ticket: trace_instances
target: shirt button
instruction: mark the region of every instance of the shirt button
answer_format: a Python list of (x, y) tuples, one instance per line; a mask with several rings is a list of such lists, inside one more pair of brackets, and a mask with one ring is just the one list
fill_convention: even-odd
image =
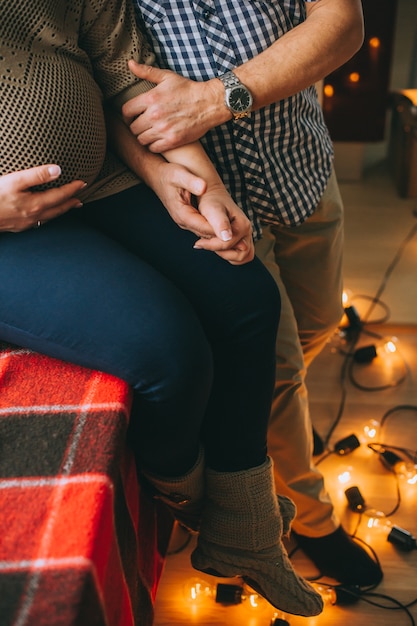
[(250, 177), (248, 180), (248, 182), (249, 184), (254, 186), (258, 184), (258, 179), (254, 177)]
[(209, 20), (212, 14), (213, 13), (209, 10), (207, 9), (203, 11), (203, 17), (205, 21)]

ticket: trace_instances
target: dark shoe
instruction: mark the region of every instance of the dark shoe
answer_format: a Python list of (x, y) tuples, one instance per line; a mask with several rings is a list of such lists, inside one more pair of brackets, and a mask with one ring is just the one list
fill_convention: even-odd
[(292, 535), (296, 540), (299, 547), (318, 569), (322, 576), (330, 577), (342, 584), (363, 587), (376, 586), (383, 579), (383, 573), (379, 564), (369, 555), (367, 551), (351, 538), (341, 526), (334, 532), (320, 538), (312, 538), (301, 535), (292, 530)]

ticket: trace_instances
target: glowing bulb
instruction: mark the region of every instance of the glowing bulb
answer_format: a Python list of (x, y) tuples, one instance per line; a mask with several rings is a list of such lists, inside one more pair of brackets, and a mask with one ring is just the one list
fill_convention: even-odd
[(338, 478), (339, 482), (343, 485), (346, 485), (350, 483), (352, 479), (350, 471), (346, 469), (347, 470), (343, 470), (338, 476)]
[[(397, 454), (393, 450), (385, 449), (380, 445), (379, 453), (379, 457), (381, 461), (387, 469), (395, 473), (400, 478), (406, 480), (407, 484), (413, 485), (417, 483), (417, 465), (411, 462), (406, 462)], [(373, 449), (378, 448), (378, 444), (375, 446), (368, 446)]]
[(362, 443), (366, 444), (374, 442), (378, 440), (380, 429), (380, 424), (376, 419), (371, 419), (363, 426), (362, 435), (361, 439)]
[(319, 592), (323, 600), (324, 606), (343, 605), (350, 605), (356, 603), (360, 597), (360, 588), (356, 586), (337, 585), (333, 586), (318, 584), (314, 584), (315, 589)]
[(325, 86), (324, 84), (323, 92), (326, 97), (333, 97), (334, 95), (334, 87), (330, 84), (326, 84)]
[(371, 529), (375, 529), (379, 531), (388, 532), (391, 530), (392, 524), (386, 517), (384, 513), (375, 509), (369, 509), (364, 512), (364, 515), (367, 519), (367, 527)]
[(373, 529), (384, 534), (389, 542), (396, 545), (400, 548), (406, 551), (410, 551), (416, 549), (417, 545), (416, 538), (408, 531), (400, 527), (395, 525), (389, 520), (388, 520), (383, 512), (373, 509), (369, 509), (364, 512), (364, 516), (368, 518), (367, 525), (368, 528)]
[(377, 351), (378, 355), (384, 357), (389, 356), (397, 352), (397, 344), (398, 340), (397, 337), (389, 337), (384, 339), (378, 344)]
[(344, 289), (342, 295), (342, 302), (343, 308), (345, 308), (351, 305), (351, 303), (352, 293), (350, 289)]
[(323, 603), (325, 606), (334, 605), (337, 603), (337, 599), (335, 589), (331, 587), (327, 587), (323, 585), (315, 585), (315, 588), (321, 596), (323, 600)]
[(268, 602), (260, 595), (256, 592), (242, 584), (222, 583), (213, 583), (205, 578), (195, 577), (190, 579), (184, 584), (183, 591), (184, 597), (188, 603), (195, 606), (203, 604), (208, 600), (221, 604), (228, 605), (235, 605), (243, 602), (247, 603), (248, 608), (261, 611), (270, 606)]
[(359, 83), (360, 79), (360, 74), (357, 72), (353, 72), (349, 74), (349, 80), (350, 82), (355, 84)]
[(341, 486), (345, 487), (353, 483), (354, 482), (353, 477), (353, 470), (352, 466), (341, 466), (339, 470), (337, 475), (338, 481)]
[(381, 43), (380, 39), (377, 37), (371, 37), (368, 42), (370, 47), (376, 49), (380, 47)]
[(413, 485), (417, 483), (417, 465), (403, 461), (396, 463), (393, 469), (398, 476), (406, 481), (408, 484)]
[(287, 614), (282, 611), (279, 611), (274, 613), (271, 623), (271, 626), (289, 626), (289, 623), (287, 619)]
[(189, 602), (193, 604), (198, 604), (203, 603), (206, 599), (215, 597), (215, 585), (213, 585), (208, 581), (204, 579), (200, 578), (192, 578), (187, 581), (184, 585), (183, 591), (185, 599)]

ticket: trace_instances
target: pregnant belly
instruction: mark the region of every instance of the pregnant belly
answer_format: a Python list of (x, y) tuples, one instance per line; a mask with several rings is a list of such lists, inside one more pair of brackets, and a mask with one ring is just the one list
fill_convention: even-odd
[(1, 133), (0, 172), (3, 174), (47, 163), (55, 163), (61, 166), (62, 174), (56, 184), (60, 185), (75, 179), (81, 179), (88, 183), (92, 183), (98, 175), (104, 160), (106, 147), (105, 125), (100, 92), (91, 76), (85, 68), (67, 60), (62, 63), (49, 63), (35, 62), (30, 73), (30, 80), (25, 84), (5, 85), (0, 115)]

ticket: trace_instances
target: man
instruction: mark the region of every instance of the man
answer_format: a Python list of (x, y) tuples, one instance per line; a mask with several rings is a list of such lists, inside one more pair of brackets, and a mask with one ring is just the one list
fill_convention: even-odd
[(269, 452), (274, 460), (277, 491), (293, 498), (299, 510), (292, 529), (299, 545), (322, 573), (343, 583), (365, 586), (378, 584), (382, 577), (380, 566), (341, 528), (320, 474), (312, 463), (312, 434), (305, 381), (306, 368), (320, 351), (341, 319), (343, 207), (332, 167), (333, 148), (323, 117), (314, 84), (349, 59), (363, 42), (363, 20), (360, 0), (296, 0), (266, 1), (206, 0), (202, 2), (137, 0), (138, 17), (147, 26), (160, 66), (177, 72), (131, 64), (133, 73), (156, 84), (154, 89), (128, 102), (122, 109), (134, 135), (153, 152), (161, 152), (200, 138), (231, 194), (252, 220), (257, 253), (279, 284), (282, 297), (282, 314), (277, 343), (277, 368), (275, 394), (269, 429)]

